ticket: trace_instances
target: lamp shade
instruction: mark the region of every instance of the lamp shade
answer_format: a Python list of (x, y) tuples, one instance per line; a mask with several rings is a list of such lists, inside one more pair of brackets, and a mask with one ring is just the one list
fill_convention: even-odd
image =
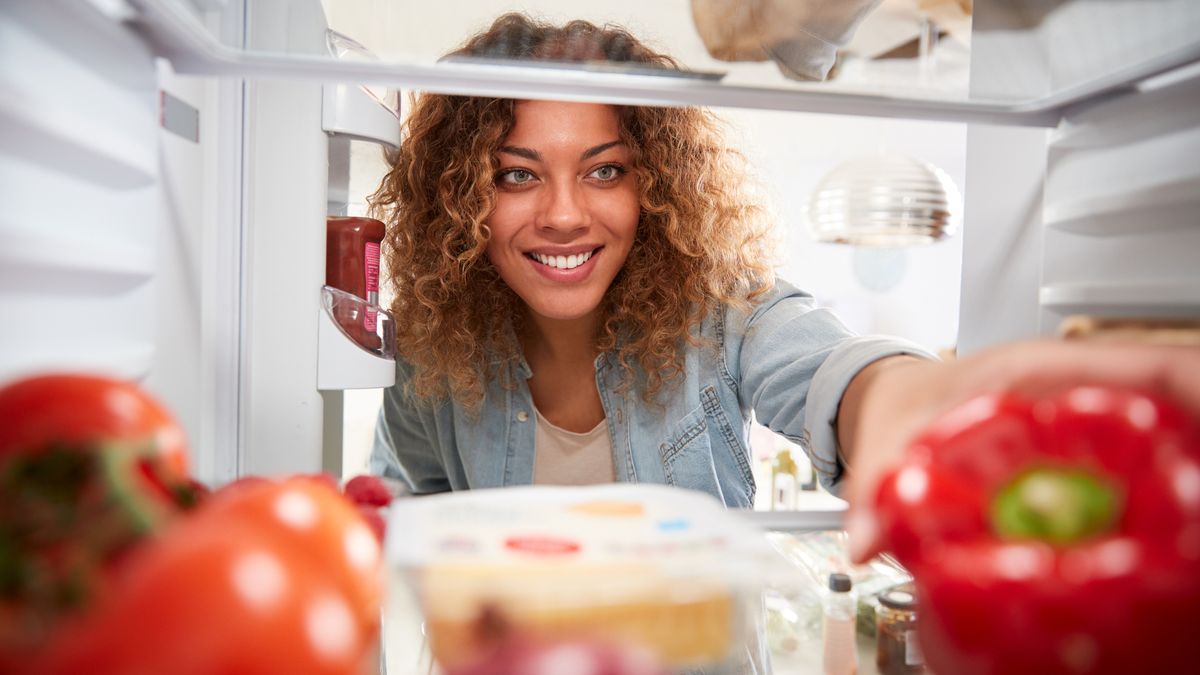
[(936, 166), (898, 154), (882, 154), (855, 159), (835, 167), (820, 181), (809, 202), (807, 215), (810, 231), (818, 241), (866, 246), (895, 247), (934, 242), (952, 235), (956, 230), (961, 201), (957, 188), (947, 174)]

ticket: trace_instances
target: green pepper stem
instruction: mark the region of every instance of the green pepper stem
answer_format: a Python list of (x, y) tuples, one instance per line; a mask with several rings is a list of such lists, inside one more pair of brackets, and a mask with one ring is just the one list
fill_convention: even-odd
[(1095, 536), (1109, 530), (1115, 523), (1120, 511), (1119, 492), (1111, 482), (1087, 470), (1044, 467), (1024, 472), (1001, 489), (993, 500), (990, 514), (992, 527), (1000, 537), (1012, 539), (1035, 539), (1062, 545)]

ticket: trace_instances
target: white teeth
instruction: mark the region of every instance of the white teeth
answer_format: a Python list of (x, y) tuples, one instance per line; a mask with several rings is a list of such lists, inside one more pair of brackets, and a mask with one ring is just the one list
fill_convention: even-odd
[(535, 259), (545, 265), (559, 269), (573, 269), (585, 263), (591, 257), (592, 253), (591, 251), (567, 256), (551, 256), (535, 253), (532, 254)]

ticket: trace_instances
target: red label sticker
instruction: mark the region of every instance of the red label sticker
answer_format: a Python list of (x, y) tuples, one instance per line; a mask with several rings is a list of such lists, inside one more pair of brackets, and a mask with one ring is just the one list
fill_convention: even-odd
[(580, 545), (576, 541), (551, 537), (539, 536), (520, 536), (507, 538), (504, 546), (510, 550), (539, 555), (561, 555), (574, 553), (580, 551)]

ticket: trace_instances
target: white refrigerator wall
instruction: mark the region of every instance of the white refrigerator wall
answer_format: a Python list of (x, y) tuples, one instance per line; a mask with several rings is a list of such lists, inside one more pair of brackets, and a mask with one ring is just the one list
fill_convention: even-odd
[[(0, 201), (4, 206), (0, 227), (0, 381), (44, 371), (86, 372), (139, 379), (174, 412), (193, 442), (213, 427), (202, 400), (213, 393), (202, 384), (212, 367), (201, 352), (200, 315), (203, 193), (197, 189), (202, 171), (198, 146), (159, 129), (160, 97), (154, 57), (135, 35), (90, 4), (51, 2), (9, 2), (0, 16), (0, 130)], [(179, 153), (182, 162), (165, 161), (167, 152)], [(212, 467), (197, 464), (200, 475), (210, 474)]]
[(1165, 91), (1145, 91), (1135, 100), (1108, 101), (1071, 114), (1049, 140), (1043, 219), (1045, 225), (1043, 267), (1040, 290), (1041, 334), (1054, 334), (1064, 318), (1077, 314), (1110, 317), (1200, 317), (1200, 229), (1197, 225), (1200, 191), (1200, 83)]
[(0, 320), (5, 324), (0, 343), (0, 377), (6, 379), (46, 369), (79, 369), (145, 379), (159, 357), (155, 318), (158, 222), (163, 199), (158, 168), (157, 91), (153, 58), (135, 37), (97, 12), (60, 14), (57, 3), (18, 2), (5, 7), (0, 17), (0, 126), (0, 199), (4, 205), (0, 221)]
[[(1054, 131), (973, 126), (968, 137), (966, 226), (964, 236), (960, 352), (970, 352), (1000, 342), (1056, 334), (1068, 316), (1200, 318), (1200, 231), (1195, 214), (1200, 206), (1200, 146), (1200, 88), (1192, 65), (1190, 84), (1178, 72), (1147, 81), (1133, 91), (1075, 107)], [(972, 45), (971, 88), (972, 96), (1041, 95), (1118, 69), (1137, 60), (1193, 43), (1200, 32), (1200, 3), (1168, 0), (1152, 4), (1121, 2), (977, 3)], [(1183, 86), (1163, 87), (1173, 81), (1185, 81)]]
[[(237, 476), (237, 358), (240, 329), (240, 218), (236, 212), (240, 155), (240, 124), (219, 124), (231, 104), (240, 118), (239, 83), (176, 77), (122, 21), (129, 18), (121, 4), (22, 0), (5, 4), (0, 15), (0, 151), (0, 289), (0, 381), (45, 371), (88, 372), (136, 379), (166, 404), (183, 426), (193, 450), (193, 470), (201, 480), (212, 482)], [(182, 135), (166, 130), (165, 96), (185, 121), (190, 113), (196, 123)], [(235, 12), (214, 18), (237, 24)]]
[[(176, 76), (122, 21), (129, 18), (120, 4), (23, 0), (6, 4), (0, 16), (0, 79), (6, 95), (0, 105), (0, 195), (5, 205), (0, 221), (0, 381), (44, 371), (91, 372), (138, 379), (176, 414), (191, 443), (194, 469), (200, 480), (219, 484), (243, 474), (321, 470), (328, 462), (322, 454), (323, 404), (316, 390), (316, 325), (324, 274), (324, 240), (326, 135), (321, 130), (321, 86)], [(253, 3), (268, 15), (252, 23), (261, 49), (323, 50), (325, 24), (318, 3)], [(206, 14), (211, 30), (240, 45), (243, 21), (236, 6)], [(166, 130), (163, 99), (198, 119), (193, 133), (181, 135)]]

